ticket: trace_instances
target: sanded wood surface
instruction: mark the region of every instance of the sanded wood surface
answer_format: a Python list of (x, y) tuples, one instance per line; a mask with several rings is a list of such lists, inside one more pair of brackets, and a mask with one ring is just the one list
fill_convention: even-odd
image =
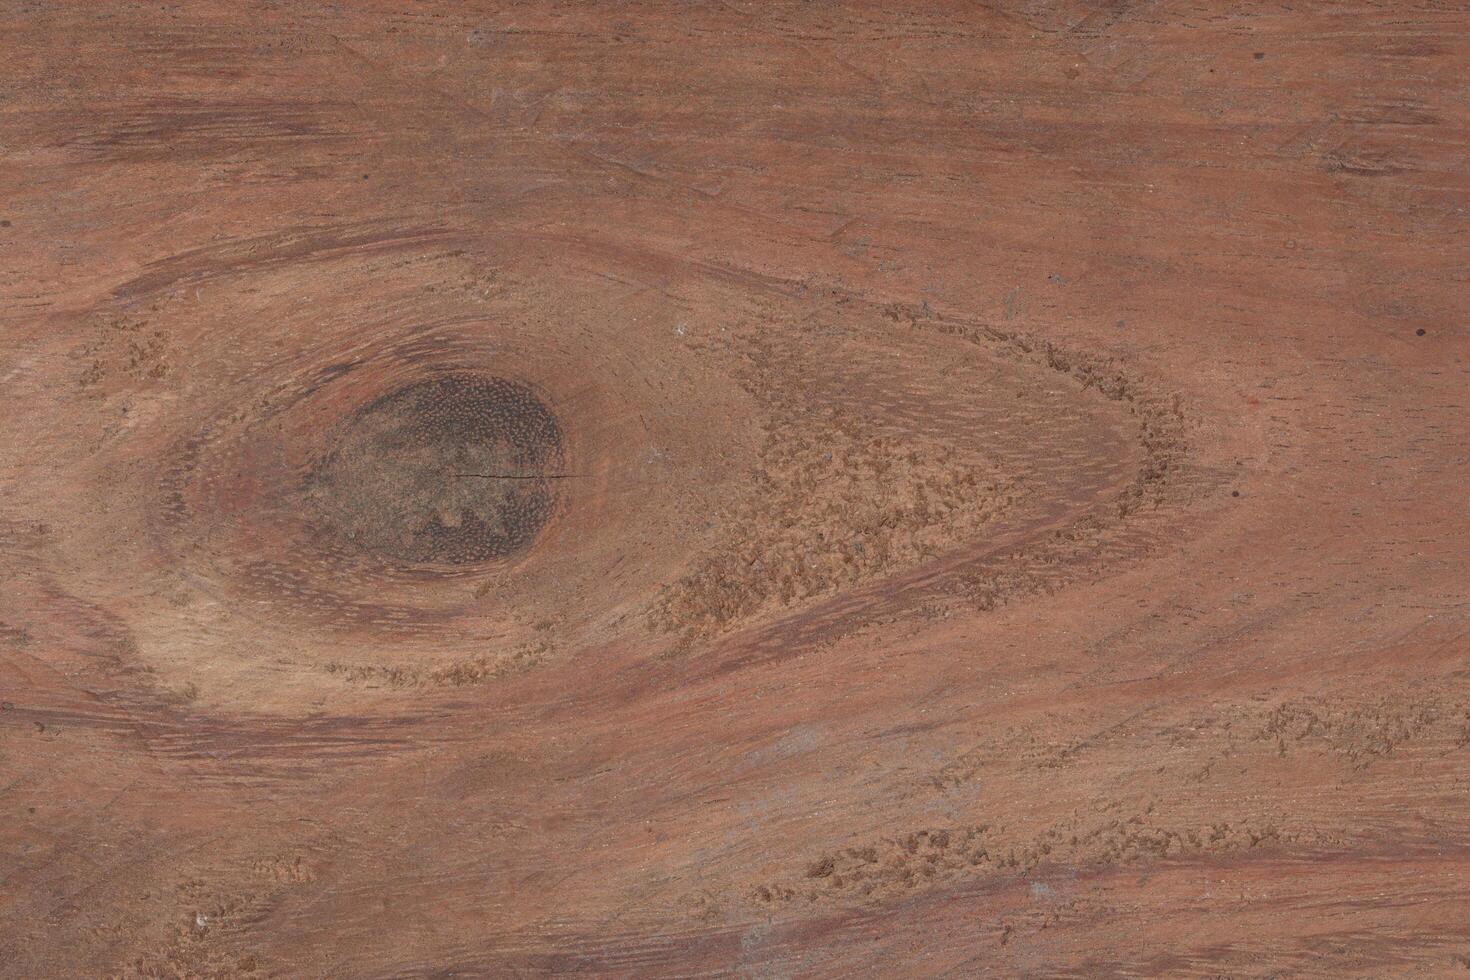
[(1470, 9), (1462, 3), (885, 2), (9, 2), (0, 3), (0, 969), (4, 977), (1470, 977)]

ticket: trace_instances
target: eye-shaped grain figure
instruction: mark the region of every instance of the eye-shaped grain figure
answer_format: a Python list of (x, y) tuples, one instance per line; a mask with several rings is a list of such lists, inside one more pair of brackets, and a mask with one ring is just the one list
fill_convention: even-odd
[(1470, 604), (1464, 248), (1463, 4), (1266, 4), (1172, 8), (1128, 3), (249, 3), (101, 4), (51, 0), (0, 5), (0, 667), (0, 977), (941, 977), (1231, 975), (1469, 977)]

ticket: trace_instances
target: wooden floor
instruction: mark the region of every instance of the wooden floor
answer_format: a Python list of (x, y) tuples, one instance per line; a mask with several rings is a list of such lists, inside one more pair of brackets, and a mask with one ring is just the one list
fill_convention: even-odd
[(0, 969), (4, 977), (1470, 977), (1470, 7), (1458, 2), (1173, 3), (1115, 0), (890, 3), (198, 0), (169, 4), (8, 0), (0, 4)]

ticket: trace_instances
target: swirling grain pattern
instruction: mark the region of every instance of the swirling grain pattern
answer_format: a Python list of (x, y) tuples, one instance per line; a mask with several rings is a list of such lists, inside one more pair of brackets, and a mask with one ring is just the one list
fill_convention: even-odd
[(1468, 12), (1458, 4), (1157, 4), (1071, 0), (990, 4), (423, 2), (99, 4), (43, 0), (0, 8), (0, 339), (0, 977), (1470, 977), (1470, 323)]

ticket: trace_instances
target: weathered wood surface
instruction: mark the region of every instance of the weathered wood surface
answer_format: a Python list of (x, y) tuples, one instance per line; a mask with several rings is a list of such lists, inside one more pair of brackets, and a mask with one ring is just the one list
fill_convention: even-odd
[(1470, 353), (1468, 10), (1462, 3), (468, 3), (37, 3), (3, 4), (0, 136), (0, 493), (0, 974), (16, 977), (843, 976), (1449, 976), (1470, 969)]

